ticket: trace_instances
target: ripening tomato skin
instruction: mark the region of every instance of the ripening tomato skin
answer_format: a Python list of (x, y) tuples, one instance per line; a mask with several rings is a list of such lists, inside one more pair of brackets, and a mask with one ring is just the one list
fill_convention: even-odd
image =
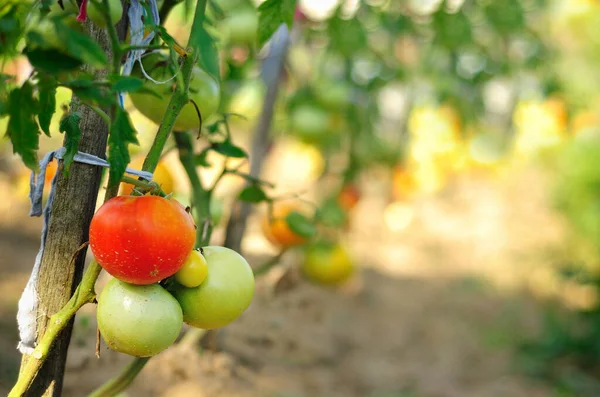
[(204, 256), (208, 266), (208, 273), (206, 279), (196, 288), (187, 288), (175, 283), (171, 287), (171, 292), (181, 306), (183, 311), (184, 322), (195, 327), (205, 329), (212, 329), (221, 327), (230, 323), (240, 316), (249, 306), (254, 294), (254, 276), (251, 268), (248, 263), (240, 254), (226, 247), (214, 246), (203, 247)]
[(338, 203), (342, 209), (346, 211), (350, 211), (357, 205), (360, 200), (361, 195), (357, 187), (352, 184), (346, 184), (342, 189), (339, 194), (337, 200), (338, 198)]
[(287, 215), (294, 211), (302, 212), (299, 207), (292, 204), (284, 203), (274, 205), (272, 214), (267, 214), (267, 215), (262, 224), (262, 229), (265, 236), (269, 241), (275, 245), (282, 247), (290, 247), (305, 244), (308, 240), (292, 231), (286, 221)]
[(177, 282), (186, 287), (191, 288), (197, 287), (205, 280), (208, 273), (208, 265), (206, 260), (200, 251), (196, 250), (193, 250), (177, 273), (175, 273), (174, 278)]
[(156, 196), (118, 196), (105, 203), (95, 214), (90, 224), (90, 247), (98, 263), (110, 274), (122, 281), (134, 284), (151, 284), (166, 278), (176, 273), (184, 263), (195, 243), (195, 226), (191, 216), (180, 203), (173, 199), (167, 199)]
[(98, 297), (97, 316), (98, 326), (103, 338), (110, 348), (116, 351), (138, 357), (147, 357), (155, 355), (169, 347), (177, 339), (183, 324), (183, 317), (181, 308), (175, 298), (162, 287), (157, 284), (138, 286), (122, 282), (114, 278), (107, 283)]
[(354, 265), (349, 254), (343, 246), (336, 244), (332, 245), (331, 244), (314, 244), (307, 248), (304, 261), (301, 265), (301, 270), (305, 277), (314, 282), (319, 284), (333, 286), (339, 285), (348, 280), (354, 272)]

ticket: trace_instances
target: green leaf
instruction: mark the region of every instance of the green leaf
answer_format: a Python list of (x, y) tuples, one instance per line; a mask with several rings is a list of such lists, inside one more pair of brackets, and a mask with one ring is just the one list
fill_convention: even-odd
[(523, 9), (520, 0), (504, 0), (501, 2), (493, 1), (489, 3), (485, 10), (486, 17), (493, 26), (503, 35), (508, 35), (522, 29), (525, 24), (524, 10)]
[(77, 153), (81, 136), (81, 131), (80, 127), (81, 115), (77, 111), (69, 114), (60, 121), (59, 130), (61, 133), (65, 133), (65, 143), (66, 153), (63, 158), (64, 164), (64, 170), (65, 174), (68, 174), (75, 155)]
[(136, 132), (132, 126), (128, 114), (121, 108), (117, 106), (114, 117), (113, 122), (110, 128), (110, 133), (108, 141), (109, 148), (108, 153), (108, 160), (110, 164), (109, 179), (109, 184), (118, 183), (125, 172), (126, 168), (130, 161), (130, 157), (128, 147), (129, 144), (138, 144)]
[(285, 218), (286, 222), (291, 230), (295, 233), (302, 237), (306, 238), (310, 238), (314, 236), (317, 232), (315, 225), (307, 218), (303, 215), (295, 211), (291, 211)]
[(198, 166), (207, 167), (211, 167), (211, 165), (207, 160), (207, 158), (208, 150), (203, 150), (202, 152), (194, 156), (195, 164)]
[(33, 87), (29, 82), (25, 82), (22, 87), (12, 90), (9, 95), (8, 104), (8, 110), (9, 118), (7, 128), (7, 133), (13, 145), (13, 152), (20, 155), (25, 165), (32, 170), (38, 170), (37, 151), (39, 147), (39, 130), (38, 125), (35, 119), (35, 115), (39, 109), (39, 105), (33, 94)]
[(112, 87), (113, 91), (118, 92), (132, 92), (137, 91), (141, 89), (143, 85), (143, 80), (139, 78), (135, 77), (127, 76), (115, 76), (113, 80)]
[(245, 158), (249, 156), (242, 148), (238, 147), (227, 141), (220, 143), (213, 143), (211, 147), (213, 150), (227, 157), (236, 158)]
[(265, 192), (261, 188), (257, 186), (248, 186), (241, 191), (238, 199), (242, 201), (253, 203), (258, 203), (264, 201), (268, 201), (269, 199)]
[(280, 25), (284, 23), (291, 29), (293, 22), (296, 4), (296, 0), (267, 0), (258, 7), (259, 15), (258, 44), (262, 47), (271, 37), (279, 27)]
[(218, 81), (220, 81), (220, 76), (219, 55), (214, 38), (207, 32), (203, 25), (191, 28), (195, 33), (189, 40), (189, 44), (198, 55), (198, 63), (200, 67)]
[(471, 22), (462, 10), (452, 14), (447, 13), (442, 7), (434, 14), (433, 21), (433, 26), (436, 32), (435, 41), (450, 50), (455, 50), (464, 44), (472, 42), (472, 37)]
[(116, 101), (116, 97), (113, 92), (89, 79), (78, 79), (76, 80), (72, 80), (64, 84), (65, 87), (69, 88), (81, 99), (85, 101), (96, 102), (99, 104), (106, 105), (114, 104)]
[(40, 127), (48, 137), (50, 134), (50, 123), (53, 115), (56, 109), (56, 86), (43, 79), (38, 86), (39, 94), (40, 111), (38, 115), (38, 119)]
[(24, 51), (24, 55), (26, 55), (31, 65), (35, 68), (50, 74), (57, 74), (66, 71), (74, 70), (80, 67), (83, 63), (79, 60), (56, 50), (32, 49), (26, 48)]
[(367, 35), (364, 27), (356, 17), (348, 20), (343, 19), (337, 15), (335, 15), (329, 20), (328, 27), (328, 31), (331, 41), (330, 46), (346, 56), (350, 56), (354, 54), (359, 50), (367, 46)]
[(107, 65), (108, 63), (106, 55), (98, 44), (87, 35), (67, 26), (66, 24), (59, 20), (55, 20), (56, 26), (56, 31), (58, 38), (64, 46), (68, 54), (76, 58), (93, 67), (100, 68)]

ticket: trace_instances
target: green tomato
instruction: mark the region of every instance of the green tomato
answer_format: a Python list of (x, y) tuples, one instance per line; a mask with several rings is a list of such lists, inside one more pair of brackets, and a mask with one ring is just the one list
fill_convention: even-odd
[[(190, 82), (189, 99), (194, 101), (198, 105), (204, 122), (216, 112), (219, 106), (220, 98), (220, 87), (216, 80), (197, 66), (194, 66)], [(157, 124), (161, 122), (173, 92), (173, 81), (162, 84), (157, 84), (149, 80), (145, 80), (144, 87), (157, 93), (162, 98), (140, 91), (131, 93), (130, 98), (137, 109), (144, 115)], [(161, 53), (154, 53), (143, 58), (144, 68), (147, 74), (157, 81), (165, 81), (172, 77), (172, 71), (168, 66), (168, 58)], [(183, 108), (174, 125), (175, 130), (181, 131), (199, 128), (199, 121), (197, 113), (193, 104), (188, 102)], [(138, 65), (131, 74), (138, 77), (145, 78)]]
[(258, 24), (258, 15), (255, 9), (248, 8), (243, 9), (232, 13), (225, 19), (224, 19), (221, 26), (222, 30), (231, 43), (238, 44), (252, 44), (257, 40)]
[(164, 288), (157, 284), (143, 285), (134, 285), (123, 282), (115, 278), (108, 282), (98, 298), (97, 314), (98, 326), (101, 333), (108, 346), (116, 351), (134, 356), (143, 357), (153, 356), (166, 349), (175, 341), (179, 334), (183, 323), (182, 311), (177, 301)]
[(60, 40), (57, 33), (57, 29), (64, 25), (70, 28), (82, 31), (82, 24), (77, 21), (76, 17), (79, 11), (78, 5), (71, 0), (63, 0), (63, 10), (57, 2), (51, 4), (50, 9), (47, 15), (43, 16), (38, 9), (33, 10), (34, 15), (31, 30), (32, 32), (36, 33), (43, 39), (44, 43), (38, 45), (43, 49), (55, 49), (64, 52), (67, 50), (65, 43)]
[(259, 115), (262, 110), (263, 101), (266, 93), (266, 87), (260, 79), (248, 81), (243, 83), (232, 95), (229, 103), (228, 110), (231, 113), (235, 113), (240, 114), (249, 119), (254, 119), (259, 116)]
[(317, 99), (324, 107), (333, 110), (339, 110), (345, 108), (350, 102), (352, 98), (352, 88), (348, 83), (341, 81), (333, 81), (323, 80), (314, 86), (314, 92)]
[(62, 4), (64, 8), (61, 8), (57, 0), (50, 7), (50, 11), (48, 16), (60, 15), (64, 13), (65, 14), (76, 15), (79, 13), (79, 7), (74, 0), (63, 0)]
[[(101, 4), (102, 0), (89, 0), (87, 8), (87, 14), (90, 20), (97, 26), (101, 28), (106, 28), (106, 21), (101, 10)], [(109, 11), (111, 19), (114, 24), (118, 23), (122, 17), (123, 11), (122, 5), (120, 0), (109, 0)]]
[(196, 287), (202, 284), (206, 277), (208, 272), (208, 266), (206, 260), (200, 251), (196, 250), (193, 250), (188, 257), (181, 268), (175, 273), (174, 277), (177, 282), (186, 287), (191, 288)]
[(228, 248), (217, 246), (210, 246), (202, 248), (208, 265), (208, 275), (199, 287), (188, 288), (174, 284), (172, 288), (172, 293), (180, 304), (183, 311), (184, 322), (192, 326), (205, 329), (212, 329), (224, 326), (230, 323), (240, 316), (250, 306), (254, 293), (254, 278), (252, 270), (246, 260), (238, 253)]
[(293, 109), (290, 116), (290, 120), (292, 131), (301, 138), (309, 142), (319, 141), (330, 131), (331, 121), (329, 113), (320, 107), (307, 103), (306, 104), (302, 104)]

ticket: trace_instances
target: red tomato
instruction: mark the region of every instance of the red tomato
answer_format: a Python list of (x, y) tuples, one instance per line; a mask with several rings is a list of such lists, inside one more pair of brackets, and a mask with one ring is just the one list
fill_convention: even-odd
[(176, 273), (184, 263), (195, 243), (195, 226), (191, 216), (180, 203), (173, 199), (167, 199), (156, 196), (118, 196), (105, 203), (95, 214), (90, 224), (90, 247), (98, 263), (109, 273), (121, 281), (139, 285), (155, 283)]

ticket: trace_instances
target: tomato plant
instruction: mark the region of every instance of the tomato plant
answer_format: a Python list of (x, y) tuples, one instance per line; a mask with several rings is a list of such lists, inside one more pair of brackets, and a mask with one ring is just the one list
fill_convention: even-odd
[(184, 263), (195, 243), (195, 227), (191, 215), (175, 199), (167, 199), (156, 196), (120, 196), (107, 201), (94, 215), (90, 227), (90, 247), (98, 263), (109, 273), (120, 280), (135, 284), (151, 284), (175, 274)]
[[(157, 165), (154, 171), (153, 176), (153, 181), (157, 183), (160, 186), (164, 193), (169, 194), (174, 191), (174, 180), (172, 175), (168, 167), (165, 163), (161, 161)], [(131, 184), (127, 183), (121, 183), (120, 194), (123, 195), (130, 195), (135, 187)], [(144, 157), (139, 157), (130, 163), (129, 167), (136, 169), (141, 169), (144, 161)]]
[[(189, 98), (198, 106), (203, 122), (217, 111), (220, 100), (220, 88), (218, 82), (206, 72), (196, 65), (193, 69), (190, 83)], [(156, 84), (149, 80), (145, 80), (144, 87), (156, 93), (158, 97), (152, 94), (140, 91), (132, 93), (130, 96), (133, 103), (140, 112), (158, 125), (166, 111), (173, 92), (172, 84)], [(144, 69), (149, 76), (158, 81), (165, 82), (174, 76), (178, 72), (171, 68), (167, 57), (159, 53), (153, 53), (143, 58)], [(200, 121), (194, 104), (188, 103), (183, 108), (174, 125), (175, 129), (182, 131), (199, 128)], [(136, 67), (133, 74), (139, 77), (144, 78), (140, 68)]]
[(183, 313), (184, 322), (197, 328), (210, 329), (218, 328), (227, 325), (236, 319), (247, 309), (251, 302), (254, 294), (254, 275), (247, 261), (238, 253), (225, 247), (212, 246), (202, 248), (208, 268), (208, 273), (205, 280), (197, 287), (189, 288), (175, 284), (171, 287), (171, 291), (181, 306)]
[(181, 268), (175, 273), (174, 278), (178, 283), (185, 287), (191, 288), (199, 286), (205, 279), (208, 273), (208, 264), (203, 254), (198, 250), (193, 250), (188, 257)]
[(114, 278), (107, 283), (98, 297), (97, 317), (99, 329), (106, 343), (112, 350), (139, 357), (146, 357), (155, 355), (169, 347), (179, 335), (183, 322), (182, 310), (176, 299), (162, 287), (156, 284), (140, 286), (129, 284)]

